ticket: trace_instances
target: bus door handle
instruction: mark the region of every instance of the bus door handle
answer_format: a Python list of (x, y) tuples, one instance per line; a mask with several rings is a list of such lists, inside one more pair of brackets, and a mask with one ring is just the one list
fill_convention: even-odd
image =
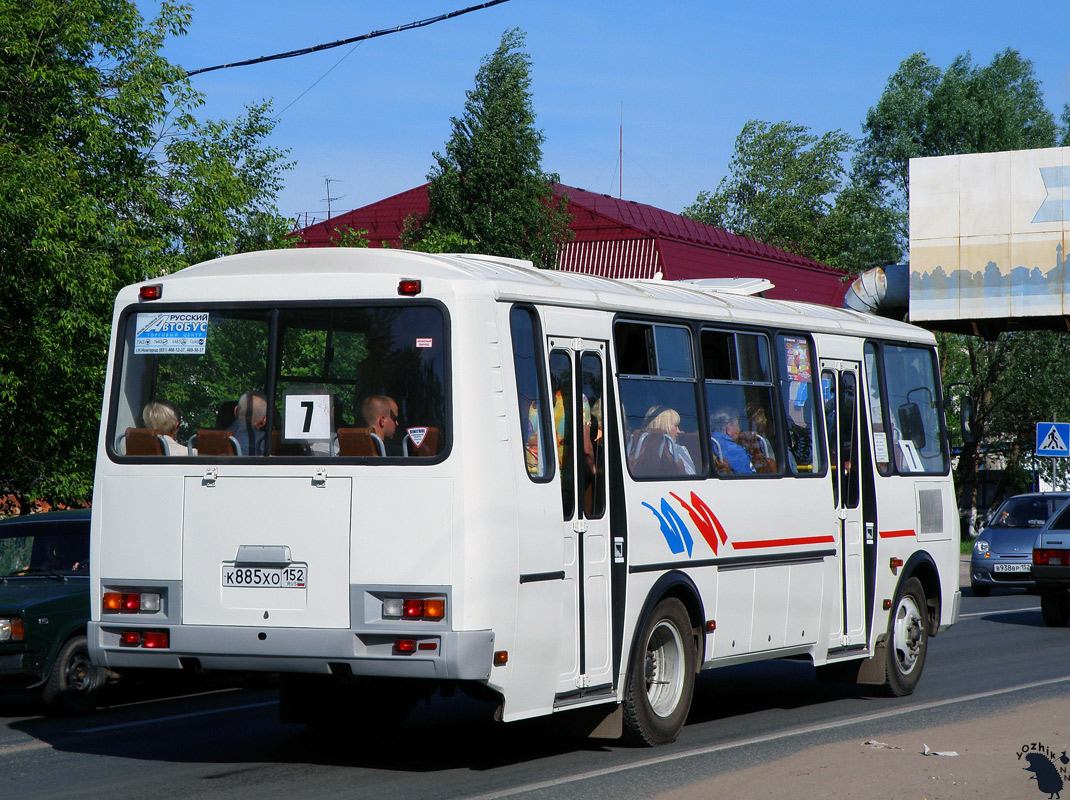
[(588, 524), (586, 519), (581, 518), (574, 521), (573, 526), (573, 531), (577, 533), (583, 533), (587, 532), (588, 528)]

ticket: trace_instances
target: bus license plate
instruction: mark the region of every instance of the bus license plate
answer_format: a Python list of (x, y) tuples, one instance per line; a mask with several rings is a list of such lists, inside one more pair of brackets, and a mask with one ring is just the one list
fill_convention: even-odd
[(1031, 564), (993, 564), (993, 572), (1004, 573), (1029, 573), (1031, 570)]
[(262, 567), (240, 566), (232, 564), (222, 564), (222, 587), (232, 588), (307, 588), (307, 564), (293, 564), (283, 567)]

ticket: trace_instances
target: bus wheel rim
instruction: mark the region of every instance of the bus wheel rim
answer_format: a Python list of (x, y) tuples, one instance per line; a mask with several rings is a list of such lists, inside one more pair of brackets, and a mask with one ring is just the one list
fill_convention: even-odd
[(646, 651), (646, 687), (647, 697), (651, 710), (660, 717), (669, 716), (678, 706), (683, 693), (685, 681), (686, 660), (682, 636), (675, 626), (662, 619), (654, 628), (648, 639)]
[(908, 675), (915, 667), (921, 654), (922, 628), (922, 616), (915, 600), (910, 594), (901, 598), (896, 610), (893, 632), (893, 644), (896, 662), (901, 672)]

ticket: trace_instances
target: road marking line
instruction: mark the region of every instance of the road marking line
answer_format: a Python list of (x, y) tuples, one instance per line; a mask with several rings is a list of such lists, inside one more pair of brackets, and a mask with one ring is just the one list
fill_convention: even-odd
[(1041, 611), (1040, 606), (1028, 607), (990, 611), (986, 612), (974, 612), (966, 614), (960, 613), (959, 619), (997, 615), (1003, 614), (1018, 613), (1024, 611)]
[(201, 711), (155, 718), (148, 720), (130, 722), (77, 730), (73, 733), (80, 734), (89, 734), (128, 728), (152, 725), (165, 722), (200, 717), (232, 711), (237, 711), (276, 705), (278, 701), (273, 700), (256, 703)]
[(464, 800), (494, 800), (614, 774), (636, 769), (763, 743), (865, 723), (982, 699), (989, 698), (1024, 690), (1070, 682), (1070, 676), (1066, 676), (1012, 687), (937, 701), (820, 724), (795, 728), (783, 731), (645, 759), (615, 766), (512, 788), (497, 792), (469, 796)]

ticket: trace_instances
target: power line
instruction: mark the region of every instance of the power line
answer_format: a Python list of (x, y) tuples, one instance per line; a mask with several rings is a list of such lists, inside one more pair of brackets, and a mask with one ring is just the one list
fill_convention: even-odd
[(390, 34), (422, 27), (501, 4), (509, 0), (489, 0), (483, 3), (434, 17), (421, 20), (387, 29), (380, 30), (330, 43), (321, 44), (310, 47), (237, 62), (222, 64), (185, 72), (187, 78), (199, 74), (222, 69), (251, 65), (299, 56), (321, 51)]

